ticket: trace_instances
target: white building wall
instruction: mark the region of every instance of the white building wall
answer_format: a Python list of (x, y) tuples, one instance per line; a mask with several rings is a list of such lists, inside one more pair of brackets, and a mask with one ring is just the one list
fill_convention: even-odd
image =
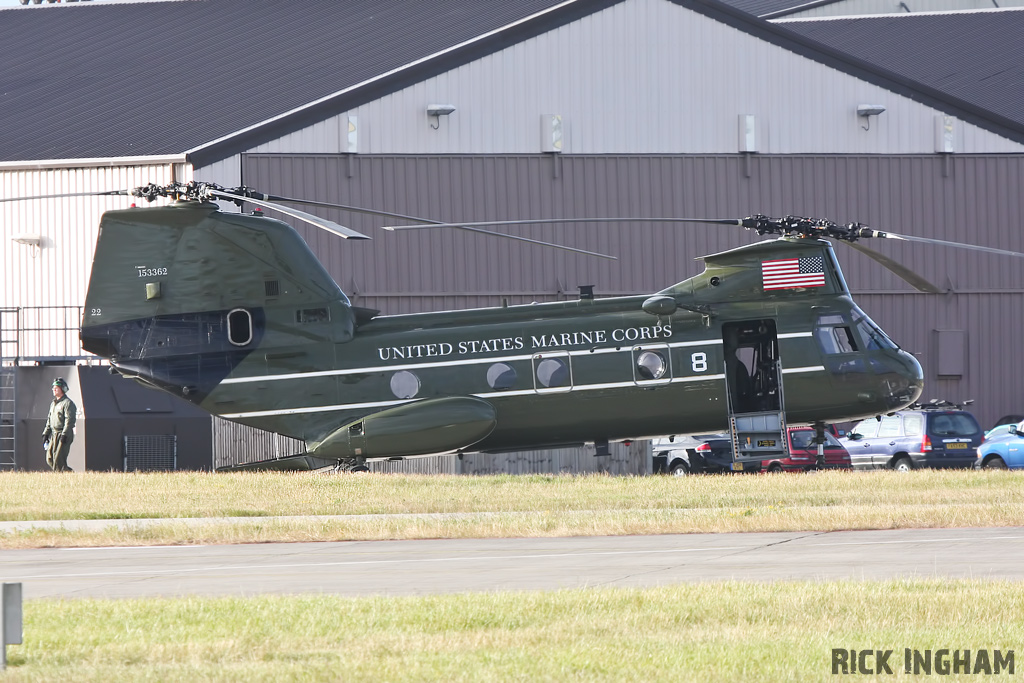
[[(195, 171), (194, 179), (198, 181), (218, 184), (224, 187), (239, 187), (242, 183), (240, 158), (238, 154), (225, 159), (221, 160)], [(228, 202), (223, 202), (221, 205), (234, 206)], [(271, 190), (262, 190), (267, 193)]]
[[(936, 153), (936, 117), (942, 112), (749, 35), (664, 0), (631, 0), (415, 85), (252, 150), (256, 152), (335, 153), (349, 151), (348, 125), (354, 119), (358, 154), (436, 154), (440, 153), (533, 154), (543, 151), (542, 114), (562, 116), (563, 152), (574, 154), (733, 154), (739, 151), (739, 115), (755, 116), (756, 152), (775, 154), (929, 154)], [(953, 123), (955, 153), (1020, 153), (1024, 146), (964, 122)], [(859, 104), (883, 104), (887, 111), (869, 122), (855, 113)], [(425, 114), (430, 103), (454, 104), (455, 112), (436, 121)]]
[[(66, 335), (54, 329), (69, 326), (77, 328), (80, 323), (80, 311), (53, 307), (81, 307), (84, 303), (101, 213), (108, 210), (128, 208), (132, 203), (145, 201), (125, 196), (92, 196), (0, 202), (0, 309), (22, 308), (21, 327), (30, 329), (23, 337), (19, 357), (61, 357), (81, 355), (76, 329)], [(61, 162), (40, 162), (39, 166), (6, 164), (0, 167), (0, 198), (7, 198), (130, 189), (150, 183), (165, 184), (174, 179), (172, 161), (147, 164), (107, 165), (56, 168)], [(191, 171), (178, 163), (177, 180)], [(5, 346), (1, 355), (10, 355), (11, 349)], [(10, 324), (10, 319), (5, 317), (3, 324)]]

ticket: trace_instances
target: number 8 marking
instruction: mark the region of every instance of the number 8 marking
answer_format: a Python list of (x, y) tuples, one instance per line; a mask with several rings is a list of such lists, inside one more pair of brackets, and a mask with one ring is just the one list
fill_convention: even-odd
[(695, 372), (704, 372), (708, 370), (707, 359), (707, 354), (703, 352), (692, 353), (691, 359), (692, 369)]

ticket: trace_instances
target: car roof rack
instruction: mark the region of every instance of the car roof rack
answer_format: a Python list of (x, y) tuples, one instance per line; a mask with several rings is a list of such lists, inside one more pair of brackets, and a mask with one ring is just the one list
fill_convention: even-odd
[(909, 410), (962, 410), (974, 402), (973, 398), (962, 402), (954, 402), (943, 399), (931, 399), (927, 402), (917, 402), (908, 407)]

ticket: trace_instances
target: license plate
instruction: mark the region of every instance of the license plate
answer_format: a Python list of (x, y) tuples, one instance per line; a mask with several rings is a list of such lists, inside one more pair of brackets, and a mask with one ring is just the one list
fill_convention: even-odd
[(969, 447), (967, 443), (958, 442), (956, 443), (950, 443), (946, 444), (946, 449), (965, 449)]
[(733, 463), (732, 464), (732, 470), (735, 471), (743, 471), (744, 467), (742, 462), (735, 462)]

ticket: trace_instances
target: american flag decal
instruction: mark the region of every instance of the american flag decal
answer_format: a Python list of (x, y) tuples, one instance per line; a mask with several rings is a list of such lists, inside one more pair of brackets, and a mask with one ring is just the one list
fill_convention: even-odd
[(824, 260), (821, 256), (812, 257), (781, 259), (762, 262), (763, 290), (773, 290), (791, 288), (814, 287), (820, 287), (825, 285)]

